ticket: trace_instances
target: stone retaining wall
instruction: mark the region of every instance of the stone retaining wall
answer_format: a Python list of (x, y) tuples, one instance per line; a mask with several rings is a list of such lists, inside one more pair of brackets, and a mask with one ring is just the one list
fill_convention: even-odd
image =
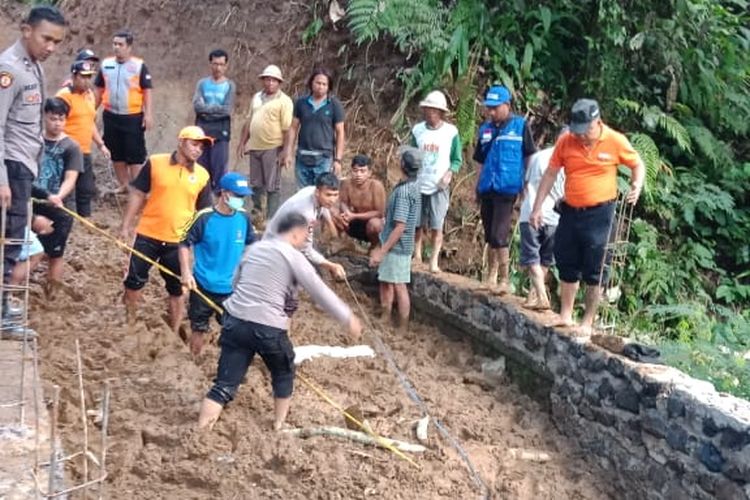
[(599, 456), (604, 467), (618, 472), (620, 490), (624, 498), (643, 499), (749, 499), (750, 493), (750, 403), (715, 391), (711, 384), (694, 379), (671, 367), (638, 363), (536, 322), (522, 310), (514, 298), (501, 299), (477, 290), (477, 283), (462, 277), (414, 272), (412, 294), (415, 306), (452, 334), (467, 336), (513, 361), (509, 366), (511, 376), (520, 380), (522, 387), (543, 389), (555, 423), (562, 432), (579, 440), (585, 449)]
[[(715, 391), (711, 384), (694, 379), (671, 367), (638, 363), (555, 329), (543, 326), (535, 314), (523, 311), (517, 298), (500, 298), (487, 295), (474, 280), (445, 273), (436, 275), (414, 271), (412, 275), (412, 300), (417, 312), (450, 335), (468, 338), (482, 350), (506, 356), (508, 374), (525, 390), (533, 394), (549, 408), (556, 426), (565, 434), (576, 438), (584, 449), (598, 456), (603, 467), (615, 471), (623, 499), (707, 499), (750, 500), (750, 403)], [(372, 283), (374, 275), (357, 265), (360, 281)]]

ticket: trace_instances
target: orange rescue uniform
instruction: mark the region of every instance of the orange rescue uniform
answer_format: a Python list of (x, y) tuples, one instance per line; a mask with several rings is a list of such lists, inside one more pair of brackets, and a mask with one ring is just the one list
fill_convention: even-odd
[(195, 214), (199, 197), (209, 183), (209, 172), (196, 162), (191, 169), (178, 163), (174, 154), (158, 154), (150, 156), (143, 168), (141, 174), (149, 174), (150, 184), (143, 190), (138, 178), (133, 183), (133, 187), (149, 194), (143, 212), (136, 230), (138, 234), (167, 243), (179, 243)]
[(65, 101), (70, 106), (70, 111), (63, 131), (77, 143), (84, 154), (91, 154), (96, 113), (95, 102), (95, 97), (93, 91), (89, 90), (84, 93), (74, 93), (70, 87), (64, 87), (58, 91), (57, 96)]
[(639, 164), (641, 160), (626, 136), (603, 124), (602, 133), (595, 143), (590, 147), (585, 146), (576, 136), (569, 132), (562, 135), (558, 140), (549, 163), (549, 167), (565, 169), (565, 180), (564, 197), (565, 203), (573, 207), (580, 208), (591, 207), (617, 198), (617, 167), (621, 164), (633, 169)]

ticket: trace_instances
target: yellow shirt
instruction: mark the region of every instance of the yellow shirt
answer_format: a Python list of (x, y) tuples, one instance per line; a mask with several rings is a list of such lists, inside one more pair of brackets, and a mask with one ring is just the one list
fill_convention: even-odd
[(250, 111), (248, 115), (250, 122), (250, 129), (249, 150), (267, 150), (279, 147), (283, 144), (283, 132), (290, 128), (293, 116), (293, 102), (285, 93), (279, 90), (273, 99), (263, 101), (261, 92), (256, 93), (253, 97)]

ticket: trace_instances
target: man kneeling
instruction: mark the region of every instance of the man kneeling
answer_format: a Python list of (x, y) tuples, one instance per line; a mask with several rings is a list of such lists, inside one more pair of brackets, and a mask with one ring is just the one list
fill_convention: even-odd
[(351, 177), (342, 181), (339, 200), (340, 204), (340, 214), (334, 216), (334, 222), (338, 230), (347, 234), (354, 239), (369, 243), (371, 249), (379, 245), (379, 236), (382, 231), (386, 200), (386, 194), (384, 186), (379, 180), (372, 178), (371, 161), (367, 155), (357, 155), (352, 159), (351, 170)]
[(347, 325), (351, 335), (357, 339), (361, 334), (361, 323), (346, 304), (325, 284), (300, 250), (306, 247), (309, 232), (307, 219), (301, 214), (293, 212), (281, 216), (276, 226), (276, 237), (265, 239), (249, 247), (242, 259), (235, 275), (234, 291), (224, 304), (225, 315), (219, 344), (221, 348), (216, 378), (202, 405), (199, 418), (199, 428), (212, 427), (219, 417), (224, 406), (233, 399), (256, 353), (261, 356), (271, 375), (274, 400), (274, 429), (279, 430), (284, 422), (290, 406), (295, 371), (293, 346), (288, 337), (289, 318), (285, 310), (286, 298), (297, 283), (304, 288), (315, 302), (341, 323)]

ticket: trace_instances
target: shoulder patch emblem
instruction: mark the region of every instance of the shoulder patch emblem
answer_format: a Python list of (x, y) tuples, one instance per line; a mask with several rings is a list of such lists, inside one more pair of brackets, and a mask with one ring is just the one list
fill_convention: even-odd
[(10, 72), (6, 71), (2, 71), (1, 73), (0, 71), (0, 88), (5, 89), (9, 87), (13, 84), (14, 78), (12, 74)]

